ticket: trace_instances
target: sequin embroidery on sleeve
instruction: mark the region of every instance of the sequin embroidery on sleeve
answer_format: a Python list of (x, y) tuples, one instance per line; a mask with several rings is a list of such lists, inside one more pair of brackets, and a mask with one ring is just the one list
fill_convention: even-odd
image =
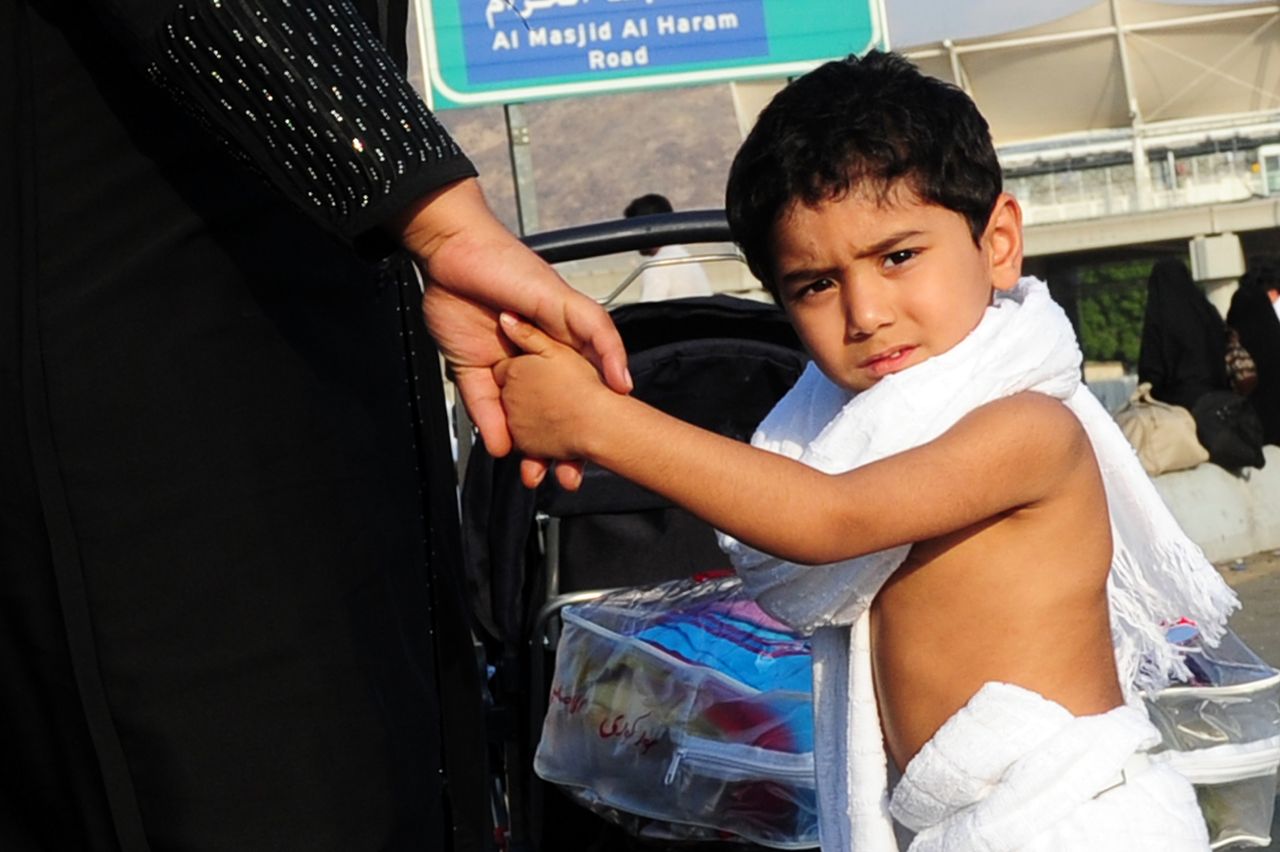
[(448, 160), (466, 162), (464, 155), (396, 69), (383, 45), (349, 2), (281, 0), (266, 5), (246, 0), (189, 0), (180, 4), (158, 34), (156, 58), (148, 68), (152, 76), (224, 138), (273, 183), (339, 231), (348, 233), (370, 225), (370, 211), (407, 179)]

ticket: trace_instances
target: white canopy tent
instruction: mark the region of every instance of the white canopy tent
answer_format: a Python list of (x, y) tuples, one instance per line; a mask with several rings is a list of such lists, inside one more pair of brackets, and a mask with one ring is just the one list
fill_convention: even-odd
[[(954, 82), (971, 95), (991, 124), (993, 136), (1003, 154), (1015, 156), (1019, 150), (1125, 145), (1142, 138), (1269, 125), (1280, 128), (1280, 3), (1266, 2), (1232, 4), (1172, 2), (1165, 0), (1100, 0), (1052, 21), (981, 37), (945, 38), (929, 44), (893, 45), (930, 74)], [(780, 82), (739, 93), (740, 121), (748, 126)], [(927, 12), (925, 0), (886, 0), (892, 39), (896, 20)], [(1000, 2), (970, 3), (988, 28), (1001, 18)], [(959, 24), (962, 5), (951, 8), (953, 20), (935, 25), (934, 30)], [(1029, 17), (1024, 4), (1019, 3), (1021, 18)]]
[[(994, 138), (1005, 154), (1016, 157), (1019, 150), (1103, 145), (1224, 131), (1238, 133), (1267, 126), (1274, 135), (1280, 120), (1280, 3), (1192, 5), (1154, 0), (1102, 0), (1051, 22), (993, 36), (951, 40), (912, 47), (903, 51), (927, 72), (957, 84), (972, 96), (990, 122)], [(1141, 157), (1142, 144), (1133, 147)]]

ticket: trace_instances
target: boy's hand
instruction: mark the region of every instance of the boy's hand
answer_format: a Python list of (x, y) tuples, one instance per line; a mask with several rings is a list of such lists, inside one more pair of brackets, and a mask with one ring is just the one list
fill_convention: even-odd
[[(516, 447), (529, 457), (563, 460), (587, 457), (593, 417), (597, 417), (615, 394), (603, 385), (595, 368), (574, 350), (554, 340), (532, 325), (506, 312), (500, 318), (501, 329), (512, 344), (526, 354), (503, 361), (494, 369), (507, 419), (507, 426)], [(545, 470), (522, 463), (522, 480), (530, 487), (537, 486)], [(557, 470), (562, 485), (572, 490), (577, 487), (580, 477), (579, 471), (565, 471), (558, 465)]]

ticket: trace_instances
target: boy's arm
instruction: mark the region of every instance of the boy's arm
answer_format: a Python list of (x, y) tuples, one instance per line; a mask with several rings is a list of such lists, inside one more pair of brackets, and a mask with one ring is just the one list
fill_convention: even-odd
[(528, 325), (503, 315), (503, 328), (518, 346), (532, 355), (505, 362), (497, 371), (513, 436), (524, 453), (551, 458), (583, 457), (664, 496), (752, 547), (796, 563), (813, 564), (832, 562), (899, 545), (930, 539), (1038, 502), (1053, 494), (1071, 468), (1092, 452), (1078, 421), (1059, 401), (1031, 392), (994, 402), (973, 411), (935, 441), (840, 475), (827, 475), (798, 462), (695, 427), (603, 386), (588, 363)]

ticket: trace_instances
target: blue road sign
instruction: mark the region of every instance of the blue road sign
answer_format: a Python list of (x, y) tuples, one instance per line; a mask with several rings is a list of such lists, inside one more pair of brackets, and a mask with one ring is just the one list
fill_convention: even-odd
[(799, 74), (823, 60), (871, 49), (882, 39), (878, 0), (836, 2), (832, 0), (430, 0), (420, 6), (422, 39), (436, 106), (468, 106), (642, 88)]

